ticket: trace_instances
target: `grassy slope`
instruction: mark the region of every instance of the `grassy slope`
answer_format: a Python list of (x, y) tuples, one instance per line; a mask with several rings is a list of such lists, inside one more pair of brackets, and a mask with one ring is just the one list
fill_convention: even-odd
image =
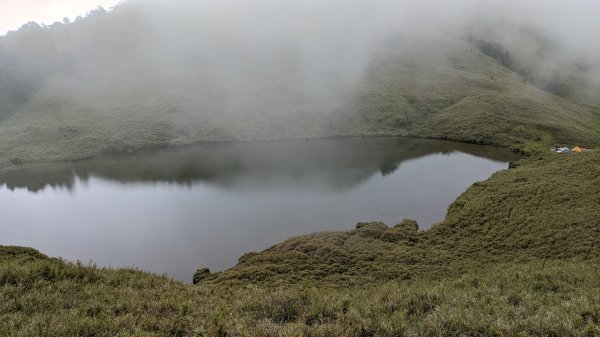
[(439, 280), (418, 279), (413, 281), (391, 282), (360, 287), (334, 288), (324, 285), (318, 288), (300, 285), (283, 288), (268, 289), (251, 286), (238, 287), (188, 286), (157, 276), (130, 270), (108, 270), (68, 263), (55, 259), (39, 257), (37, 253), (27, 252), (15, 255), (10, 247), (3, 247), (0, 253), (0, 334), (5, 336), (308, 336), (475, 336), (593, 336), (600, 333), (600, 308), (597, 303), (600, 293), (600, 271), (597, 264), (567, 261), (530, 262), (526, 264), (499, 264), (482, 270), (470, 271), (458, 277)]
[(516, 168), (496, 173), (487, 181), (474, 184), (450, 206), (445, 221), (424, 232), (417, 232), (415, 224), (408, 220), (392, 228), (378, 223), (360, 224), (356, 230), (345, 233), (321, 233), (291, 239), (256, 255), (250, 254), (243, 257), (238, 265), (224, 273), (212, 275), (216, 282), (253, 283), (262, 284), (266, 283), (329, 282), (342, 285), (371, 283), (379, 281), (418, 278), (446, 277), (492, 263), (507, 262), (525, 262), (531, 259), (571, 259), (596, 261), (600, 256), (600, 150), (576, 156), (562, 156), (554, 154), (540, 154), (521, 160)]
[(436, 46), (435, 50), (420, 41), (403, 41), (403, 48), (397, 49), (389, 48), (374, 60), (360, 92), (352, 102), (350, 109), (359, 113), (362, 117), (356, 128), (367, 134), (398, 134), (449, 139), (463, 142), (532, 148), (534, 140), (542, 144), (561, 143), (579, 143), (592, 148), (600, 144), (600, 130), (592, 126), (600, 124), (600, 108), (577, 102), (575, 97), (566, 96), (560, 97), (538, 88), (518, 74), (495, 59), (479, 51), (476, 46), (466, 40), (445, 36), (441, 36), (428, 42)]
[[(129, 270), (109, 270), (63, 262), (27, 249), (0, 247), (0, 335), (19, 336), (213, 336), (217, 335), (410, 336), (592, 336), (600, 334), (599, 234), (600, 228), (600, 154), (597, 150), (574, 156), (557, 156), (542, 150), (556, 141), (593, 147), (600, 146), (599, 109), (579, 102), (578, 95), (557, 97), (528, 82), (510, 68), (481, 52), (466, 39), (444, 36), (429, 42), (405, 41), (401, 52), (392, 46), (374, 59), (362, 85), (349, 95), (343, 113), (303, 119), (303, 114), (284, 114), (264, 125), (258, 116), (214, 115), (209, 108), (200, 115), (190, 106), (173, 105), (169, 98), (187, 94), (135, 90), (135, 82), (120, 81), (137, 77), (128, 72), (114, 82), (100, 78), (93, 87), (69, 92), (67, 77), (53, 77), (13, 114), (0, 122), (0, 166), (9, 165), (8, 159), (25, 162), (82, 158), (109, 152), (210, 140), (307, 137), (345, 135), (404, 135), (445, 138), (468, 142), (522, 147), (531, 153), (516, 168), (498, 173), (485, 182), (475, 184), (450, 206), (446, 220), (427, 232), (417, 232), (410, 220), (392, 229), (380, 224), (365, 224), (348, 233), (321, 233), (288, 240), (261, 253), (245, 255), (234, 269), (210, 276), (198, 286), (187, 286), (155, 275)], [(115, 84), (124, 95), (110, 95)], [(320, 105), (301, 105), (306, 112)], [(187, 87), (184, 80), (170, 87)], [(223, 128), (231, 124), (238, 125), (238, 129)]]
[(186, 285), (158, 276), (131, 270), (109, 270), (51, 259), (30, 249), (0, 246), (0, 335), (21, 336), (286, 336), (455, 336), (461, 334), (469, 336), (593, 336), (600, 333), (600, 248), (600, 206), (600, 151), (591, 151), (580, 155), (564, 156), (545, 154), (531, 156), (519, 162), (517, 168), (499, 172), (487, 181), (473, 185), (450, 206), (447, 219), (427, 232), (417, 232), (414, 222), (407, 221), (391, 229), (381, 224), (363, 224), (349, 233), (322, 233), (291, 239), (261, 253), (244, 255), (237, 267), (222, 273), (211, 275), (195, 286)]
[[(120, 54), (121, 46), (137, 39), (146, 41), (135, 32), (145, 30), (143, 24), (131, 19), (137, 8), (125, 6), (114, 13), (92, 17), (72, 25), (38, 33), (51, 47), (17, 59), (46, 55), (57, 60), (50, 73), (38, 81), (39, 87), (12, 112), (0, 120), (0, 167), (15, 163), (81, 159), (113, 152), (128, 152), (147, 148), (182, 145), (207, 141), (305, 138), (368, 135), (402, 135), (448, 139), (476, 143), (529, 148), (534, 139), (543, 144), (564, 143), (593, 147), (600, 146), (600, 130), (588, 126), (600, 124), (600, 108), (580, 102), (576, 94), (554, 95), (541, 89), (495, 58), (486, 54), (470, 39), (448, 33), (409, 37), (391, 37), (386, 45), (374, 56), (357, 84), (344, 84), (335, 96), (304, 91), (303, 74), (285, 53), (275, 50), (269, 67), (255, 59), (240, 67), (240, 78), (232, 84), (203, 82), (203, 73), (160, 72), (172, 65), (174, 55), (164, 55), (158, 50), (131, 50), (137, 58), (134, 63)], [(0, 40), (0, 57), (4, 48), (19, 55), (27, 44), (26, 33), (19, 33)], [(118, 35), (110, 30), (129, 19), (131, 28)], [(565, 70), (564, 77), (567, 84), (583, 76), (583, 70), (575, 74)], [(533, 67), (535, 60), (516, 57), (520, 68)], [(212, 66), (209, 59), (190, 64), (192, 69)], [(74, 59), (72, 69), (60, 64), (66, 59)], [(162, 56), (150, 61), (143, 56), (153, 53)], [(185, 55), (185, 46), (175, 46), (174, 50)], [(105, 42), (101, 49), (92, 42), (99, 39)], [(169, 37), (149, 35), (161, 42)], [(320, 83), (332, 84), (325, 78)], [(337, 90), (327, 87), (322, 92)]]

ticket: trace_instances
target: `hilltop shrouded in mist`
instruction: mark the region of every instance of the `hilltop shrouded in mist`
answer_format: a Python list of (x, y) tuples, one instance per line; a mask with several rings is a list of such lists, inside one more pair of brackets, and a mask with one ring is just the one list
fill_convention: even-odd
[(57, 21), (67, 23), (77, 19), (86, 13), (100, 6), (104, 6), (104, 8), (111, 8), (120, 3), (122, 0), (21, 0), (17, 1), (5, 0), (0, 0), (0, 36), (7, 32), (16, 30), (26, 22), (34, 21), (42, 25), (50, 25)]
[[(594, 135), (581, 127), (598, 119), (598, 47), (595, 42), (600, 34), (600, 24), (592, 19), (599, 7), (590, 0), (567, 3), (555, 1), (406, 1), (286, 1), (266, 0), (254, 1), (128, 0), (110, 12), (96, 10), (87, 17), (70, 24), (44, 28), (32, 23), (0, 39), (0, 156), (14, 162), (82, 158), (109, 152), (130, 151), (149, 147), (226, 140), (304, 138), (347, 135), (419, 135), (454, 139), (466, 137), (456, 127), (448, 134), (448, 119), (465, 124), (464, 129), (493, 124), (494, 129), (479, 131), (467, 141), (505, 145), (509, 139), (544, 137), (548, 130), (560, 130), (561, 140), (594, 139)], [(523, 136), (511, 134), (515, 126), (503, 119), (501, 111), (517, 113)]]

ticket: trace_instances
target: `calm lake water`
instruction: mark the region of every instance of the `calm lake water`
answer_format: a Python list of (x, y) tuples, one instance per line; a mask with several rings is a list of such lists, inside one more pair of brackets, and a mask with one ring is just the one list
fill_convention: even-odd
[(515, 155), (504, 150), (442, 141), (406, 139), (348, 139), (249, 143), (213, 144), (92, 160), (74, 163), (30, 166), (0, 171), (0, 245), (31, 246), (49, 255), (114, 267), (133, 267), (170, 276), (188, 282), (197, 268), (208, 267), (215, 272), (233, 266), (243, 253), (262, 250), (289, 237), (321, 231), (351, 230), (357, 222), (378, 220), (392, 226), (405, 218), (416, 219), (423, 230), (442, 220), (449, 204), (473, 182), (486, 179), (493, 173), (506, 168)]

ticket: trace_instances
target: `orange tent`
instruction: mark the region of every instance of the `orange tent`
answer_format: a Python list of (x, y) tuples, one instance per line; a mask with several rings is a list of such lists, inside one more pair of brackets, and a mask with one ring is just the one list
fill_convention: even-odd
[(582, 151), (582, 149), (578, 146), (577, 146), (571, 150), (576, 153), (581, 153)]

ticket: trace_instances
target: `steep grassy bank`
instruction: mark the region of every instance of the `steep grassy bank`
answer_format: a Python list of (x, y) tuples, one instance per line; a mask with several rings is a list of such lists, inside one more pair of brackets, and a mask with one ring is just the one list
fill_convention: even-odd
[(532, 259), (559, 260), (563, 259), (594, 260), (600, 258), (600, 151), (592, 151), (579, 155), (559, 155), (549, 152), (530, 156), (518, 162), (516, 168), (496, 173), (487, 181), (474, 184), (449, 207), (446, 219), (426, 232), (418, 232), (416, 222), (406, 221), (390, 228), (380, 223), (359, 224), (355, 230), (348, 232), (322, 233), (290, 239), (259, 254), (248, 254), (242, 257), (238, 265), (224, 273), (213, 275), (215, 282), (272, 284), (305, 282), (360, 285), (386, 280), (403, 280), (422, 277), (443, 278), (495, 263), (522, 262)]

